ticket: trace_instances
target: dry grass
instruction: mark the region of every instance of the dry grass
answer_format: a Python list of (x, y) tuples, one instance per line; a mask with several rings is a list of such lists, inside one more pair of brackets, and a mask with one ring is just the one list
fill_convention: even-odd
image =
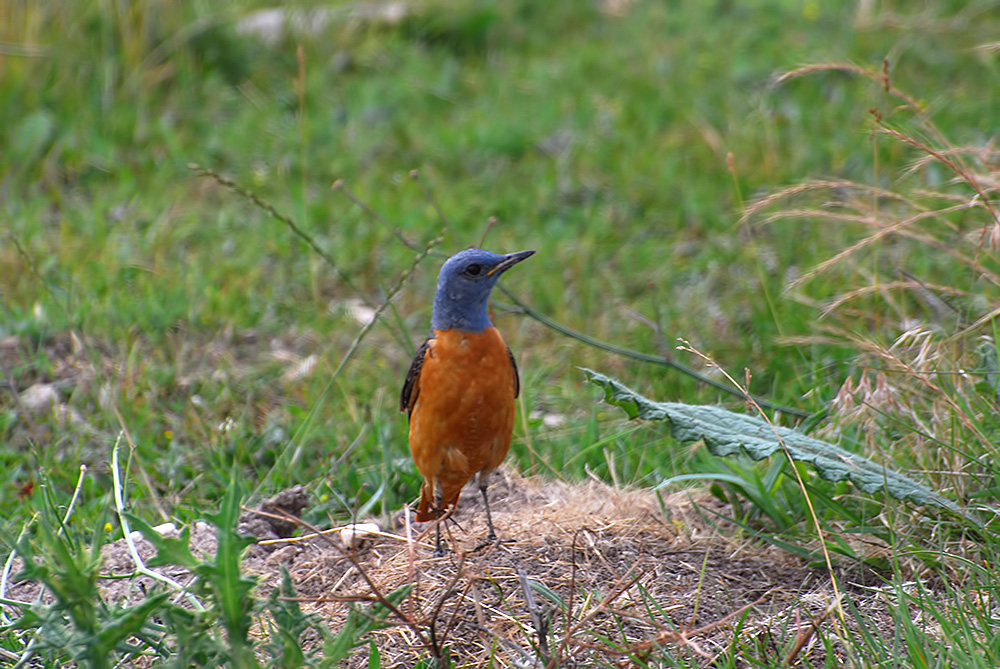
[[(406, 528), (374, 537), (349, 558), (339, 546), (325, 540), (290, 541), (250, 550), (244, 568), (259, 579), (261, 595), (278, 586), (282, 564), (290, 571), (304, 611), (319, 615), (334, 632), (342, 628), (353, 602), (373, 600), (373, 588), (384, 594), (411, 583), (414, 592), (398, 608), (404, 619), (389, 619), (390, 625), (372, 635), (386, 666), (409, 666), (431, 654), (427, 640), (450, 650), (457, 666), (480, 666), (490, 660), (498, 666), (544, 666), (547, 661), (613, 665), (645, 658), (654, 663), (683, 656), (706, 665), (719, 655), (746, 646), (778, 658), (791, 654), (821, 663), (822, 649), (813, 633), (844, 634), (836, 620), (827, 618), (833, 593), (827, 572), (808, 567), (786, 553), (745, 538), (734, 526), (707, 521), (710, 507), (724, 512), (713, 498), (676, 493), (661, 499), (649, 491), (621, 490), (594, 481), (571, 485), (504, 473), (492, 485), (496, 525), (502, 537), (513, 541), (475, 552), (485, 530), (479, 497), (468, 491), (448, 532), (453, 552), (442, 558), (432, 558), (431, 549), (414, 530), (408, 542)], [(878, 593), (864, 588), (864, 575), (858, 572), (845, 579), (850, 595), (875, 627), (891, 625), (887, 612), (876, 603)], [(138, 578), (106, 581), (108, 600), (134, 603), (146, 596)], [(105, 570), (118, 573), (130, 572), (130, 559), (121, 540), (104, 548)], [(210, 555), (215, 550), (215, 530), (201, 523), (192, 530), (194, 554)], [(11, 594), (22, 599), (34, 596), (34, 585), (21, 583)], [(534, 607), (527, 605), (520, 575), (531, 581)], [(361, 647), (349, 666), (367, 666), (367, 650)], [(187, 578), (181, 569), (169, 574), (183, 584)], [(139, 551), (148, 557), (153, 548), (142, 541)], [(537, 628), (547, 625), (550, 633), (540, 636)]]
[(831, 404), (833, 420), (827, 435), (852, 430), (869, 451), (884, 448), (886, 431), (898, 433), (893, 450), (913, 456), (904, 464), (923, 471), (943, 489), (965, 498), (987, 484), (992, 470), (977, 463), (976, 453), (998, 455), (984, 420), (997, 409), (997, 398), (977, 387), (988, 371), (983, 350), (993, 344), (1000, 291), (1000, 218), (995, 204), (1000, 194), (1000, 153), (992, 145), (956, 146), (937, 128), (914, 97), (894, 87), (887, 62), (880, 72), (840, 63), (826, 63), (797, 69), (777, 78), (777, 83), (829, 71), (848, 72), (867, 78), (884, 90), (887, 109), (871, 109), (873, 150), (878, 154), (879, 146), (910, 161), (904, 166), (888, 165), (883, 168), (894, 177), (886, 186), (839, 180), (811, 181), (789, 187), (750, 204), (743, 220), (759, 225), (811, 225), (849, 243), (833, 245), (831, 255), (792, 279), (786, 288), (791, 296), (818, 309), (820, 323), (815, 338), (785, 338), (785, 344), (838, 343), (855, 352), (853, 366)]

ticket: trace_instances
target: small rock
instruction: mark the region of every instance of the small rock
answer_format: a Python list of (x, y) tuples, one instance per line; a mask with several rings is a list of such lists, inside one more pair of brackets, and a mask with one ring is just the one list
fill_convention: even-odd
[(23, 391), (19, 395), (19, 400), (22, 405), (32, 413), (38, 415), (49, 411), (58, 401), (58, 394), (53, 384), (43, 383), (39, 382), (34, 384)]
[(340, 532), (341, 539), (345, 547), (350, 550), (356, 550), (360, 548), (365, 541), (378, 534), (381, 530), (378, 524), (374, 523), (359, 523), (346, 526)]
[(299, 547), (292, 545), (286, 545), (270, 553), (266, 560), (267, 564), (274, 566), (281, 565), (289, 565), (292, 563), (299, 552)]
[[(241, 515), (237, 529), (238, 533), (244, 536), (249, 536), (259, 539), (266, 539), (286, 538), (293, 535), (299, 523), (292, 521), (252, 512), (246, 512)], [(296, 518), (300, 516), (303, 509), (309, 505), (308, 498), (302, 485), (297, 485), (282, 491), (259, 505), (259, 510), (268, 514), (280, 515), (286, 513)]]

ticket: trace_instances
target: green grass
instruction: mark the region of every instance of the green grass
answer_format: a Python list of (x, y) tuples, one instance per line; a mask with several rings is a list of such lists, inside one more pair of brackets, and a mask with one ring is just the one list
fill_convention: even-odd
[[(342, 308), (347, 299), (379, 306), (416, 253), (445, 228), (444, 254), (478, 242), (491, 215), (499, 218), (485, 245), (496, 250), (537, 249), (538, 255), (504, 280), (523, 301), (568, 327), (629, 348), (699, 362), (673, 348), (682, 336), (731, 371), (750, 368), (752, 392), (810, 412), (824, 412), (846, 379), (894, 367), (881, 352), (913, 322), (933, 330), (937, 392), (893, 368), (884, 374), (917, 409), (909, 413), (876, 403), (866, 415), (831, 412), (847, 444), (902, 468), (927, 471), (931, 483), (988, 504), (997, 489), (995, 399), (946, 372), (978, 365), (969, 352), (989, 325), (947, 340), (996, 306), (995, 247), (979, 251), (985, 271), (944, 254), (946, 247), (975, 251), (977, 235), (992, 224), (981, 207), (942, 214), (927, 233), (942, 246), (889, 237), (790, 292), (788, 283), (873, 231), (868, 225), (823, 218), (829, 200), (861, 212), (868, 195), (848, 188), (790, 199), (781, 205), (815, 214), (767, 221), (771, 209), (741, 222), (743, 207), (766, 193), (818, 177), (898, 190), (927, 208), (973, 197), (940, 162), (905, 172), (924, 152), (877, 130), (891, 128), (942, 147), (930, 124), (953, 146), (985, 145), (996, 129), (1000, 97), (996, 52), (975, 47), (994, 41), (1000, 15), (990, 4), (877, 2), (868, 17), (852, 4), (800, 2), (634, 3), (618, 17), (589, 2), (420, 2), (398, 23), (340, 18), (323, 35), (264, 44), (235, 30), (237, 21), (265, 3), (79, 2), (52, 6), (0, 0), (0, 338), (17, 338), (1, 369), (7, 390), (0, 394), (0, 518), (11, 542), (36, 509), (21, 493), (31, 480), (67, 497), (87, 463), (77, 516), (88, 527), (109, 504), (109, 449), (122, 427), (130, 432), (141, 477), (131, 492), (137, 515), (192, 520), (218, 505), (235, 470), (259, 494), (302, 481), (322, 500), (310, 512), (317, 523), (364, 508), (386, 514), (416, 496), (420, 481), (405, 450), (405, 417), (396, 411), (397, 394), (415, 343), (427, 329), (438, 258), (424, 262), (333, 384), (329, 380), (362, 327)], [(702, 450), (679, 449), (660, 426), (631, 430), (585, 386), (579, 365), (617, 376), (648, 396), (697, 403), (730, 400), (681, 375), (600, 352), (501, 310), (499, 322), (522, 367), (525, 408), (565, 417), (561, 427), (547, 429), (538, 416), (518, 423), (512, 459), (526, 471), (653, 485), (680, 472), (722, 472), (757, 482), (778, 504), (758, 507), (732, 488), (716, 487), (749, 525), (801, 539), (812, 531), (795, 478), (742, 462), (715, 463)], [(819, 307), (857, 287), (900, 279), (900, 269), (924, 283), (957, 289), (947, 320), (920, 291), (876, 292), (821, 320)], [(878, 73), (887, 57), (894, 86), (915, 97), (926, 116), (904, 108), (877, 82), (844, 72), (821, 71), (776, 85), (774, 76), (806, 63), (848, 62)], [(869, 500), (845, 499), (851, 489), (813, 481), (824, 521), (864, 527), (877, 513)], [(264, 210), (188, 167), (194, 163), (227, 175), (290, 218), (328, 254), (336, 271)], [(59, 397), (81, 420), (26, 412), (16, 395), (34, 382), (60, 380)], [(902, 549), (936, 533), (920, 526), (898, 541)], [(289, 367), (314, 354), (312, 373), (292, 378)], [(886, 202), (883, 213), (902, 216), (907, 208)], [(380, 214), (377, 220), (352, 202), (348, 193)], [(957, 548), (941, 538), (938, 560)], [(979, 557), (997, 554), (991, 537)]]

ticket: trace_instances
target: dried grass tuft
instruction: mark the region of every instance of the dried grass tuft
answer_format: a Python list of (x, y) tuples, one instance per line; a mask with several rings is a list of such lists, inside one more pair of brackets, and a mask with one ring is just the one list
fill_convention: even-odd
[[(487, 531), (477, 491), (468, 489), (447, 535), (453, 552), (437, 559), (414, 525), (408, 541), (406, 527), (369, 535), (362, 548), (347, 554), (336, 532), (317, 537), (270, 540), (248, 552), (242, 568), (259, 581), (257, 597), (266, 597), (280, 584), (282, 566), (289, 570), (304, 612), (317, 614), (335, 635), (343, 628), (351, 606), (365, 606), (405, 584), (414, 587), (384, 628), (371, 633), (383, 666), (410, 666), (433, 655), (432, 648), (449, 650), (455, 666), (525, 666), (619, 664), (682, 655), (707, 666), (735, 646), (755, 647), (763, 640), (778, 652), (822, 662), (822, 638), (843, 650), (841, 623), (826, 616), (833, 599), (828, 572), (811, 568), (784, 551), (747, 538), (735, 527), (722, 522), (710, 511), (727, 512), (713, 497), (678, 492), (660, 497), (647, 490), (624, 490), (593, 481), (571, 484), (502, 473), (491, 484), (491, 504), (498, 533), (511, 542), (474, 552)], [(867, 626), (890, 635), (893, 622), (886, 608), (865, 604), (879, 594), (865, 587), (865, 573), (837, 574), (855, 604), (865, 608)], [(124, 606), (139, 604), (156, 584), (147, 576), (101, 580), (105, 600)], [(104, 546), (102, 572), (120, 574), (134, 571), (134, 561), (124, 540)], [(213, 527), (198, 522), (190, 530), (191, 551), (207, 559), (216, 551), (216, 534)], [(39, 595), (38, 584), (24, 581), (13, 584), (7, 596), (27, 601)], [(368, 646), (363, 643), (346, 666), (368, 667)], [(156, 553), (148, 541), (138, 540), (134, 545), (144, 561)], [(182, 568), (170, 568), (169, 577), (189, 585), (193, 576)], [(268, 625), (255, 625), (255, 635), (267, 635)], [(320, 642), (319, 638), (302, 638), (306, 649)], [(433, 528), (429, 522), (419, 528), (425, 533)]]
[[(708, 660), (727, 649), (738, 621), (756, 633), (781, 621), (816, 618), (830, 603), (828, 576), (773, 548), (753, 542), (735, 540), (736, 529), (707, 522), (704, 507), (719, 506), (712, 497), (695, 500), (683, 491), (659, 498), (651, 491), (619, 489), (593, 481), (575, 485), (503, 473), (491, 484), (491, 506), (499, 535), (513, 541), (475, 552), (486, 532), (480, 501), (474, 490), (467, 490), (447, 534), (453, 553), (438, 559), (416, 531), (412, 544), (405, 541), (405, 527), (398, 536), (380, 536), (350, 560), (328, 542), (313, 542), (301, 547), (289, 566), (306, 610), (320, 614), (336, 631), (346, 619), (350, 601), (370, 597), (369, 579), (382, 594), (413, 583), (413, 594), (399, 607), (407, 622), (399, 620), (373, 634), (383, 665), (409, 666), (432, 653), (415, 628), (442, 648), (449, 647), (458, 666), (478, 666), (491, 660), (499, 666), (545, 666), (551, 660), (591, 663), (649, 656), (664, 649)], [(797, 628), (770, 630), (794, 646)], [(367, 649), (362, 647), (349, 666), (367, 666)], [(525, 597), (520, 574), (532, 583), (533, 605)], [(551, 630), (540, 638), (538, 627)]]

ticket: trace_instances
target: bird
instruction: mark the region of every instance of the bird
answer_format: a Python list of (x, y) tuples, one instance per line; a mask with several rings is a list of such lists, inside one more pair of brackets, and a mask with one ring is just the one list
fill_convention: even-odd
[[(416, 352), (400, 392), (400, 410), (408, 414), (410, 452), (417, 468), (424, 478), (416, 518), (418, 522), (440, 519), (457, 505), (461, 489), (475, 476), (485, 505), (488, 533), (484, 546), (497, 542), (487, 495), (488, 476), (504, 461), (510, 447), (514, 425), (515, 401), (520, 391), (519, 373), (513, 355), (489, 317), (488, 299), (501, 274), (535, 253), (532, 249), (503, 255), (472, 247), (449, 257), (440, 270), (433, 306), (430, 334)], [(436, 527), (435, 555), (443, 556), (440, 521)]]

